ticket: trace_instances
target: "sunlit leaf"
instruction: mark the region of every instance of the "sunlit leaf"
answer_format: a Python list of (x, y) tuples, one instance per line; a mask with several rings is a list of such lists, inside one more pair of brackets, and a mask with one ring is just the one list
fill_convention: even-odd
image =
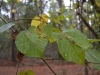
[(5, 31), (10, 28), (12, 28), (10, 27), (16, 25), (13, 23), (8, 23), (0, 27), (0, 33), (4, 32)]
[(92, 46), (89, 42), (87, 37), (85, 36), (87, 35), (82, 34), (79, 30), (73, 29), (65, 29), (67, 30), (63, 30), (63, 34), (68, 38), (75, 42), (77, 45), (84, 49), (92, 48)]
[(18, 4), (20, 1), (21, 0), (17, 0)]
[(31, 22), (31, 26), (36, 26), (36, 27), (42, 24), (42, 22), (45, 26), (47, 22), (48, 24), (48, 18), (46, 14), (42, 14), (41, 16), (35, 16)]
[(41, 16), (43, 22), (44, 21), (46, 23), (48, 23), (48, 17), (44, 12)]
[(37, 17), (34, 17), (31, 23), (31, 26), (36, 26), (36, 27), (42, 23), (44, 22), (41, 22), (41, 21), (40, 17), (36, 16)]
[(85, 27), (84, 30), (87, 31), (88, 29), (89, 28)]
[(37, 57), (42, 58), (43, 57), (43, 53), (47, 44), (47, 40), (43, 38), (39, 38), (39, 36), (34, 32), (34, 28), (32, 26), (31, 28), (30, 26), (29, 31), (23, 31), (19, 33), (16, 39), (16, 43), (15, 41), (17, 47), (19, 51), (28, 56), (33, 57)]
[(61, 54), (64, 59), (71, 62), (75, 62), (75, 63), (84, 65), (84, 58), (85, 58), (84, 54), (84, 50), (83, 50), (79, 47), (71, 42), (67, 39), (66, 38), (62, 38), (57, 41), (57, 42), (60, 54)]

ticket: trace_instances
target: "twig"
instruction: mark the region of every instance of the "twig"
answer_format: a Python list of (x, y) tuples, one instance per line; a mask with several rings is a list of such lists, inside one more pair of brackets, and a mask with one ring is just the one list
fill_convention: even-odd
[(77, 11), (77, 16), (78, 14), (84, 23), (93, 34), (94, 34), (95, 38), (98, 38), (98, 35), (94, 30), (89, 24), (90, 23), (87, 23), (86, 19), (78, 12)]
[(1, 18), (3, 22), (7, 24), (7, 23), (0, 15), (0, 19)]
[[(44, 23), (48, 23), (43, 20), (43, 17), (41, 21), (41, 17), (39, 15), (40, 19), (34, 19), (34, 18), (19, 18), (19, 19), (12, 20), (12, 21), (18, 21), (18, 20), (37, 20), (37, 21), (40, 21)], [(11, 21), (7, 22), (10, 23)], [(43, 21), (42, 21), (43, 20)]]
[(87, 68), (91, 71), (93, 75), (96, 75), (94, 71), (87, 65), (88, 66), (84, 66)]
[(18, 61), (17, 70), (16, 71), (16, 75), (18, 74), (18, 72), (20, 61)]
[(26, 30), (26, 28), (25, 27), (21, 25), (19, 20), (17, 20), (19, 24), (19, 25), (22, 29)]
[(41, 58), (47, 66), (53, 73), (55, 75), (57, 75), (53, 70), (48, 64), (45, 60), (46, 59)]
[(49, 1), (46, 1), (43, 7), (44, 10), (45, 7), (48, 2)]

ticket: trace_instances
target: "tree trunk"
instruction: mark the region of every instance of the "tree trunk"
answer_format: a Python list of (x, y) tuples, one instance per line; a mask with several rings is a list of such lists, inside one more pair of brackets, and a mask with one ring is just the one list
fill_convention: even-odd
[[(12, 52), (11, 59), (13, 63), (16, 63), (17, 59), (16, 61), (16, 53), (15, 44), (15, 40), (13, 36), (15, 32), (14, 33), (15, 29), (14, 25), (13, 27), (12, 25), (12, 29), (14, 29), (14, 32), (13, 30), (12, 33), (12, 50), (11, 54)], [(15, 12), (12, 11), (11, 13), (12, 19), (13, 21), (15, 18)], [(11, 10), (14, 10), (14, 4), (12, 2), (12, 6)]]

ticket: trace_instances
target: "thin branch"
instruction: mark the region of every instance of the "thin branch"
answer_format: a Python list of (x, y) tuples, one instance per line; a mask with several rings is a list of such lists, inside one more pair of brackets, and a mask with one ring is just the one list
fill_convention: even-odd
[(47, 0), (44, 4), (43, 9), (45, 9), (45, 7), (48, 2)]
[(91, 3), (99, 14), (100, 12), (100, 7), (98, 6), (97, 5), (95, 1), (97, 0), (90, 0)]
[(41, 58), (47, 66), (53, 73), (55, 75), (57, 75), (53, 70), (48, 64), (45, 60), (46, 59), (43, 59)]
[(20, 27), (26, 31), (26, 28), (20, 24), (20, 20), (17, 20), (19, 24)]
[[(34, 18), (19, 18), (19, 19), (16, 19), (11, 21), (18, 21), (18, 20), (37, 20), (37, 21), (40, 21), (44, 23), (47, 23), (47, 22), (45, 22), (45, 20), (42, 18), (39, 15), (40, 19), (34, 19)], [(10, 20), (8, 23), (11, 22)], [(42, 19), (42, 20), (41, 19)], [(42, 21), (43, 20), (43, 21)]]
[(94, 71), (87, 65), (88, 66), (84, 66), (91, 71), (93, 75), (96, 75)]
[(96, 38), (98, 38), (98, 35), (94, 30), (89, 24), (90, 23), (87, 23), (86, 19), (79, 13), (77, 11), (77, 16), (78, 14), (84, 23), (93, 34), (95, 37)]
[(16, 75), (18, 75), (18, 72), (20, 61), (18, 61), (17, 70), (16, 71)]
[(0, 19), (1, 18), (3, 22), (7, 24), (7, 23), (0, 15)]

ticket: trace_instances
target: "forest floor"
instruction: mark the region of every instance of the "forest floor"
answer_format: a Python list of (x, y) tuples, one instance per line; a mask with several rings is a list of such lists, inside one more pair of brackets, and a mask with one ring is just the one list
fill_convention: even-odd
[[(28, 58), (29, 59), (25, 59), (22, 61), (23, 62), (19, 64), (19, 68), (18, 65), (18, 63), (15, 67), (9, 59), (3, 60), (5, 59), (1, 59), (0, 61), (0, 75), (16, 75), (17, 67), (18, 69), (18, 73), (22, 71), (31, 70), (33, 70), (34, 71), (36, 75), (54, 75), (52, 72), (43, 61), (38, 59)], [(85, 67), (83, 66), (72, 63), (69, 63), (63, 60), (48, 60), (46, 61), (53, 70), (57, 75), (85, 75), (85, 71), (84, 73), (85, 70)], [(94, 69), (95, 75), (100, 75), (100, 72)], [(87, 75), (93, 75), (92, 70), (91, 72), (88, 68), (88, 72), (89, 74)], [(91, 65), (88, 66), (93, 67)]]

